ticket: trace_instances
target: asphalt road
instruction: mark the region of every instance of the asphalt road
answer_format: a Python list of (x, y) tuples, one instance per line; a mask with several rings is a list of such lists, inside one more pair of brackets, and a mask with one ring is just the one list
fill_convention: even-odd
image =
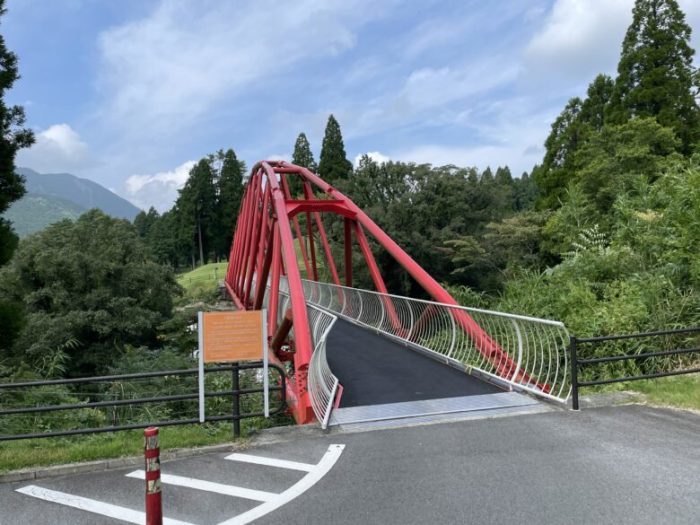
[[(190, 477), (272, 493), (284, 493), (309, 476), (332, 444), (345, 444), (343, 452), (313, 484), (255, 522), (262, 524), (339, 524), (559, 523), (700, 524), (700, 416), (691, 413), (636, 406), (588, 409), (578, 413), (562, 411), (349, 434), (331, 434), (250, 448), (246, 454), (308, 463), (310, 472), (264, 465), (226, 460), (223, 453), (163, 463), (163, 473)], [(123, 522), (15, 492), (29, 483), (0, 484), (0, 524), (114, 524)], [(37, 480), (32, 485), (134, 509), (142, 509), (143, 482), (126, 476), (132, 469)], [(225, 522), (261, 504), (257, 501), (165, 484), (163, 490), (165, 516), (198, 524)]]

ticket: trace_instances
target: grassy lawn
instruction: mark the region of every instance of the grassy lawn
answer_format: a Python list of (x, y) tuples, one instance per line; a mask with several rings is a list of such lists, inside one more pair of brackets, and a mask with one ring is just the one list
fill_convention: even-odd
[(691, 374), (693, 375), (678, 376), (632, 382), (627, 384), (625, 389), (643, 393), (646, 397), (649, 404), (691, 409), (700, 411), (700, 374)]
[[(66, 437), (46, 438), (0, 443), (0, 473), (34, 467), (134, 456), (143, 455), (143, 429), (100, 434)], [(234, 442), (231, 423), (218, 423), (216, 424), (172, 426), (161, 428), (159, 433), (161, 451), (177, 448), (186, 448)], [(242, 420), (241, 424), (243, 439), (250, 430), (290, 422), (278, 417), (266, 421), (261, 419)]]
[(580, 395), (599, 393), (623, 391), (635, 392), (643, 394), (648, 405), (671, 407), (700, 411), (700, 374), (691, 374), (663, 378), (635, 381), (602, 386), (585, 388), (580, 391)]
[(197, 299), (208, 298), (216, 294), (219, 281), (223, 280), (227, 271), (228, 262), (221, 262), (219, 263), (212, 263), (202, 266), (184, 274), (180, 274), (177, 278), (177, 282), (185, 289), (187, 298), (192, 299)]

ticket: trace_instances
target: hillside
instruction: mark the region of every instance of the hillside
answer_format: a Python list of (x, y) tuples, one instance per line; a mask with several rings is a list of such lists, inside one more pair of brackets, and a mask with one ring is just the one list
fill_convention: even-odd
[(87, 209), (75, 203), (58, 197), (38, 194), (28, 194), (11, 206), (4, 216), (13, 223), (14, 230), (21, 238), (41, 230), (53, 223), (67, 218), (75, 219)]
[(132, 220), (140, 210), (129, 202), (95, 182), (66, 173), (54, 174), (42, 174), (27, 168), (18, 168), (17, 172), (25, 176), (26, 195), (9, 208), (4, 217), (12, 221), (17, 235), (23, 237), (40, 230), (57, 221), (67, 218), (73, 219), (89, 209), (97, 208), (112, 216)]
[(77, 177), (68, 173), (42, 174), (27, 168), (18, 168), (17, 172), (23, 175), (26, 180), (25, 184), (28, 194), (38, 194), (56, 197), (69, 201), (85, 209), (98, 208), (111, 216), (132, 220), (140, 211), (136, 206), (97, 183), (87, 179)]

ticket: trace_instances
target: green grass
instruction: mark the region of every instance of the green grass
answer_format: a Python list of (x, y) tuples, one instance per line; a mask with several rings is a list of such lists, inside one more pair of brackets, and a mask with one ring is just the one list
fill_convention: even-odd
[(700, 411), (700, 374), (692, 374), (627, 382), (581, 389), (581, 395), (598, 392), (602, 393), (607, 392), (628, 391), (643, 394), (646, 402), (651, 405), (690, 409)]
[(198, 299), (209, 298), (215, 295), (217, 292), (218, 283), (224, 279), (227, 270), (228, 262), (206, 264), (187, 273), (181, 274), (177, 277), (177, 281), (185, 290), (187, 299)]
[(638, 381), (627, 384), (626, 390), (630, 390), (639, 392), (645, 395), (648, 403), (661, 406), (671, 406), (681, 408), (700, 410), (700, 374), (691, 374), (693, 375), (676, 376), (651, 380), (646, 380)]
[[(143, 430), (132, 430), (80, 436), (47, 438), (4, 442), (0, 444), (0, 473), (21, 469), (36, 467), (142, 455), (143, 451)], [(159, 431), (161, 451), (177, 448), (188, 448), (234, 442), (231, 423), (217, 423), (219, 424), (190, 425), (163, 427)], [(277, 417), (267, 420), (257, 418), (241, 421), (243, 438), (253, 429), (269, 427), (278, 424), (290, 424), (287, 418)]]

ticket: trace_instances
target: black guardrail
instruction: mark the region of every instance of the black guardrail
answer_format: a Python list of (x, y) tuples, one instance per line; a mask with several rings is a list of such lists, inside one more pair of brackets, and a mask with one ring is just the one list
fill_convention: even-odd
[[(116, 399), (75, 403), (43, 404), (31, 406), (20, 406), (4, 407), (0, 403), (0, 423), (5, 417), (26, 414), (42, 414), (63, 411), (91, 409), (99, 409), (178, 402), (198, 399), (199, 393), (195, 391), (182, 394), (148, 396), (125, 399)], [(241, 413), (241, 398), (250, 395), (264, 393), (264, 388), (240, 388), (240, 372), (246, 370), (263, 370), (263, 362), (248, 362), (204, 368), (205, 374), (231, 371), (231, 390), (205, 392), (205, 398), (231, 397), (231, 414), (206, 415), (205, 422), (233, 421), (233, 436), (240, 437), (240, 423), (242, 419), (265, 416), (263, 410), (245, 413)], [(180, 378), (198, 375), (198, 368), (185, 369), (53, 380), (6, 383), (0, 384), (0, 396), (7, 393), (29, 392), (35, 388), (70, 385), (94, 385), (102, 383), (120, 384), (129, 381), (158, 378)], [(0, 424), (0, 441), (100, 433), (146, 428), (152, 426), (169, 426), (201, 423), (198, 417), (119, 424), (117, 418), (113, 419), (112, 424), (99, 427), (53, 430), (45, 432), (32, 432), (5, 434)], [(279, 376), (279, 381), (268, 388), (270, 392), (279, 392), (278, 403), (270, 409), (270, 416), (282, 413), (286, 408), (286, 379), (284, 369), (274, 364), (268, 364), (269, 370), (274, 370)], [(95, 397), (93, 393), (86, 393), (87, 398)], [(66, 394), (72, 395), (69, 389)]]
[(696, 367), (686, 368), (677, 368), (672, 370), (652, 372), (644, 374), (585, 381), (579, 381), (579, 370), (583, 367), (604, 363), (618, 362), (630, 360), (641, 360), (659, 357), (668, 357), (696, 353), (700, 353), (700, 347), (686, 348), (679, 348), (668, 350), (631, 354), (607, 356), (583, 359), (579, 359), (580, 345), (600, 345), (606, 342), (628, 340), (640, 340), (657, 337), (700, 333), (700, 327), (691, 328), (608, 336), (585, 338), (570, 337), (571, 363), (572, 397), (572, 406), (573, 410), (579, 410), (579, 388), (616, 383), (696, 373), (700, 373), (700, 368)]

